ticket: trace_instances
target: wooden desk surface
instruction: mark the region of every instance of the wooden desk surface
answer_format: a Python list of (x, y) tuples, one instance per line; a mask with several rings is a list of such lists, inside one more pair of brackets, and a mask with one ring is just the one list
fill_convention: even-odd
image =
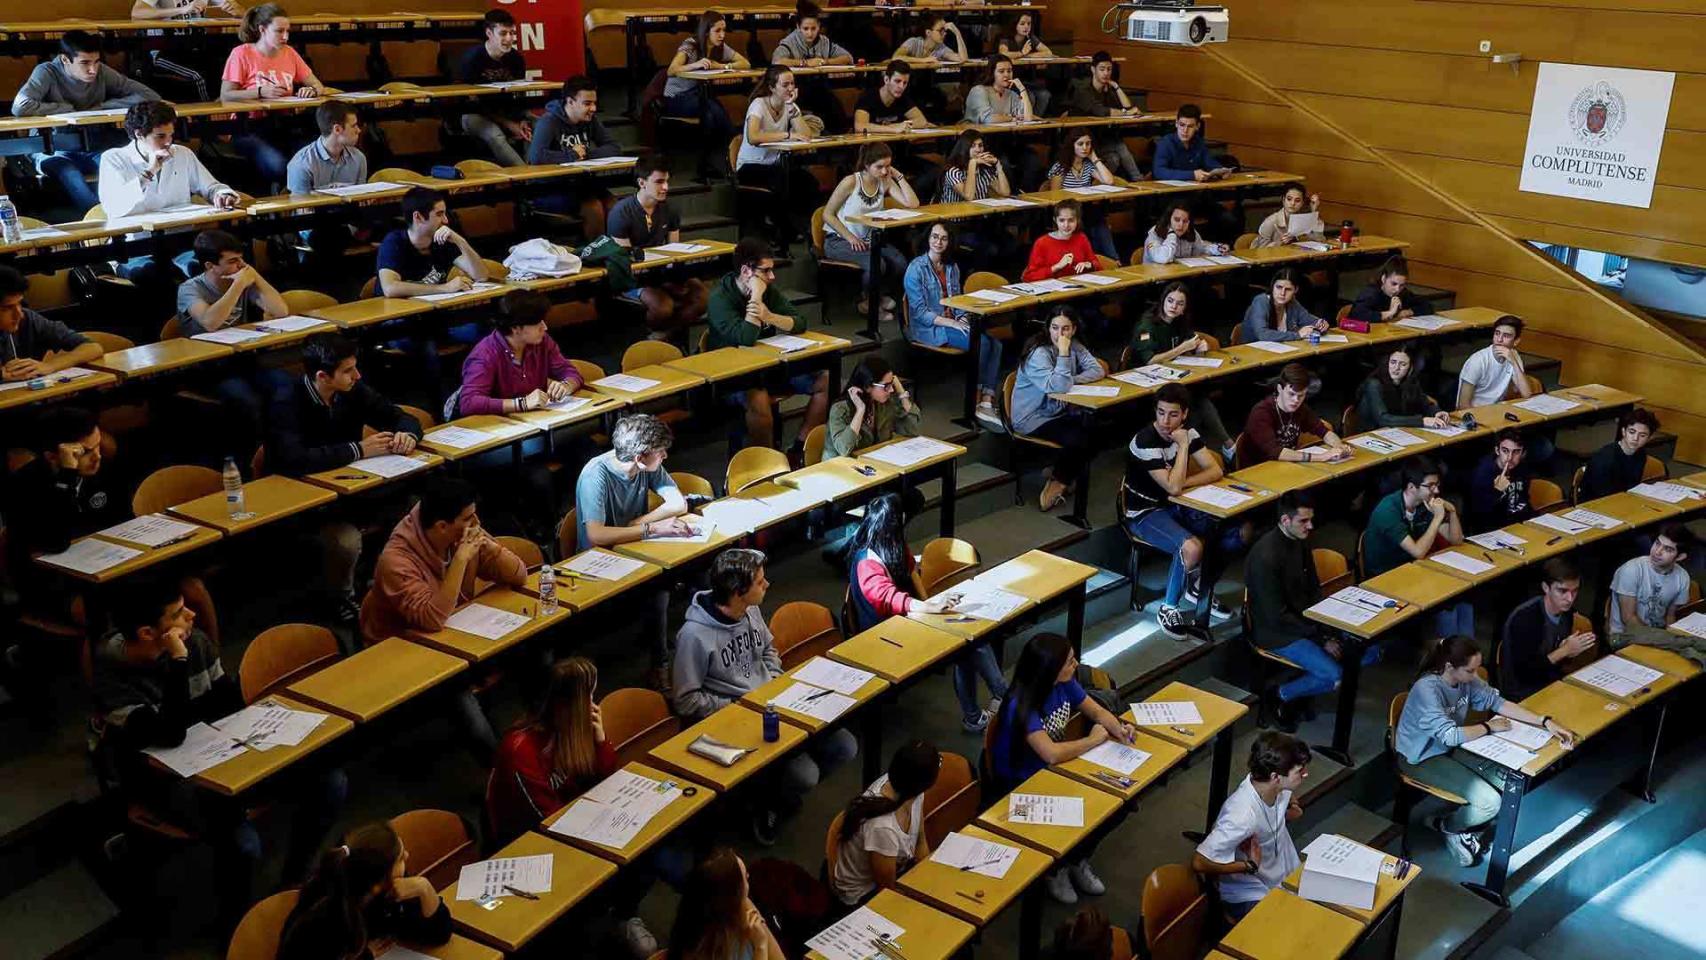
[(1507, 401), (1470, 408), (1454, 412), (1454, 421), (1460, 421), (1464, 414), (1473, 414), (1480, 428), (1494, 432), (1510, 427), (1521, 427), (1543, 422), (1546, 418), (1527, 409), (1515, 406)]
[[(1527, 564), (1526, 559), (1507, 550), (1491, 550), (1466, 541), (1462, 544), (1434, 552), (1416, 563), (1429, 570), (1442, 573), (1465, 581), (1472, 585), (1481, 585), (1497, 579)], [(1491, 565), (1491, 569), (1472, 574), (1440, 559), (1441, 555), (1454, 555)]]
[[(1542, 716), (1549, 716), (1576, 734), (1580, 738), (1577, 748), (1615, 722), (1628, 715), (1631, 708), (1598, 691), (1565, 681), (1556, 681), (1521, 702), (1522, 706)], [(1535, 758), (1523, 767), (1523, 773), (1534, 776), (1548, 768), (1567, 753), (1555, 737), (1538, 751)]]
[(1523, 552), (1521, 559), (1529, 564), (1535, 564), (1556, 555), (1575, 549), (1580, 543), (1579, 539), (1529, 522), (1522, 522), (1501, 528), (1499, 533), (1520, 538), (1524, 541), (1519, 547)]
[(668, 361), (662, 365), (702, 377), (708, 382), (715, 383), (778, 365), (781, 357), (780, 352), (772, 349), (753, 347), (724, 347)]
[[(778, 742), (770, 743), (763, 741), (762, 714), (736, 704), (730, 704), (684, 730), (679, 734), (649, 751), (648, 761), (659, 768), (725, 792), (738, 785), (805, 741), (807, 733), (792, 724), (780, 724)], [(754, 750), (728, 768), (688, 752), (687, 746), (701, 735), (707, 735), (724, 743)]]
[(191, 365), (233, 355), (234, 351), (229, 346), (186, 338), (176, 338), (104, 354), (88, 363), (88, 367), (114, 374), (123, 379), (146, 377), (156, 375)]
[(609, 414), (628, 405), (623, 398), (584, 388), (575, 392), (574, 397), (590, 399), (592, 403), (571, 410), (547, 409), (517, 412), (506, 414), (506, 418), (544, 429), (554, 429), (582, 422)]
[(337, 500), (337, 494), (322, 487), (277, 475), (270, 475), (246, 482), (243, 486), (247, 515), (239, 517), (228, 516), (224, 491), (197, 498), (169, 508), (171, 514), (203, 524), (231, 535), (303, 512)]
[(797, 496), (797, 502), (781, 510), (776, 510), (773, 498), (781, 498), (801, 493), (771, 480), (753, 484), (732, 495), (718, 499), (700, 509), (700, 515), (715, 517), (714, 506), (731, 501), (758, 501), (772, 511), (754, 530), (763, 530), (802, 516), (827, 502), (813, 495)]
[[(564, 560), (553, 567), (557, 571), (556, 592), (559, 602), (577, 612), (586, 610), (613, 597), (623, 595), (639, 585), (655, 578), (663, 573), (663, 568), (651, 563), (642, 563), (640, 568), (619, 579), (592, 578), (569, 573)], [(529, 576), (524, 590), (537, 597), (539, 573), (535, 570)], [(590, 553), (620, 555), (601, 548), (589, 548), (576, 556)]]
[(1567, 399), (1576, 400), (1588, 403), (1596, 409), (1636, 404), (1643, 400), (1640, 396), (1612, 387), (1599, 384), (1587, 384), (1578, 386), (1562, 387), (1551, 392)]
[[(643, 763), (636, 762), (625, 765), (622, 770), (657, 781), (676, 783), (684, 788), (683, 792), (647, 822), (626, 846), (619, 848), (611, 847), (558, 832), (553, 828), (569, 810), (571, 803), (546, 819), (539, 829), (547, 833), (553, 838), (621, 865), (626, 865), (641, 857), (658, 842), (714, 801), (717, 795), (713, 789), (682, 781), (668, 773)], [(692, 789), (692, 795), (687, 795), (686, 789)]]
[(400, 298), (372, 297), (308, 311), (307, 315), (328, 320), (345, 330), (361, 328), (433, 311), (431, 304)]
[(1220, 950), (1246, 960), (1335, 960), (1346, 955), (1363, 933), (1363, 924), (1323, 905), (1307, 901), (1284, 889), (1273, 889), (1237, 924), (1220, 943)]
[[(898, 478), (902, 473), (891, 465), (856, 456), (832, 458), (779, 476), (775, 480), (779, 485), (808, 491), (830, 502), (860, 493)], [(869, 471), (869, 477), (860, 470)]]
[(387, 478), (350, 465), (306, 475), (300, 478), (306, 482), (331, 490), (341, 495), (351, 495), (377, 487), (406, 480), (443, 464), (445, 459), (427, 450), (417, 449), (407, 456), (423, 464), (420, 469), (394, 477)]
[(1041, 851), (1057, 859), (1065, 856), (1123, 805), (1123, 800), (1105, 791), (1046, 769), (1035, 774), (1014, 789), (1013, 793), (1060, 797), (1074, 797), (1084, 800), (1084, 823), (1080, 826), (1040, 825), (1014, 822), (1009, 816), (1009, 795), (998, 798), (993, 804), (978, 815), (975, 822), (981, 827)]
[[(420, 447), (452, 461), (460, 460), (508, 445), (526, 437), (539, 434), (542, 428), (536, 424), (519, 421), (504, 416), (487, 414), (462, 417), (426, 430), (420, 442)], [(485, 434), (490, 438), (462, 447), (456, 447), (446, 443), (434, 441), (433, 436), (448, 427), (457, 427)]]
[(283, 695), (274, 695), (261, 702), (271, 701), (289, 709), (322, 714), (326, 717), (302, 742), (294, 746), (276, 746), (264, 751), (249, 749), (193, 777), (197, 784), (227, 796), (238, 795), (275, 773), (288, 767), (325, 744), (353, 730), (354, 724), (345, 718)]
[(1034, 549), (980, 573), (975, 577), (979, 582), (992, 584), (1041, 604), (1077, 588), (1094, 576), (1097, 568), (1066, 558)]
[(69, 380), (57, 380), (57, 376), (46, 378), (49, 382), (42, 389), (33, 390), (25, 386), (0, 391), (0, 410), (4, 410), (60, 398), (66, 395), (96, 389), (111, 387), (119, 382), (119, 377), (111, 373), (98, 371), (88, 375)]
[(393, 636), (366, 648), (290, 685), (289, 693), (296, 698), (363, 723), (369, 722), (409, 699), (468, 669), (468, 661)]
[(1054, 867), (1054, 858), (974, 824), (957, 831), (977, 840), (997, 842), (1020, 849), (1019, 855), (1004, 877), (994, 878), (972, 871), (963, 871), (928, 858), (916, 864), (899, 877), (898, 886), (901, 891), (934, 907), (975, 925), (984, 926), (1017, 898), (1035, 881)]
[[(864, 684), (851, 696), (854, 702), (833, 721), (826, 721), (779, 706), (776, 711), (784, 721), (794, 724), (811, 733), (816, 733), (835, 723), (844, 722), (849, 715), (874, 699), (890, 688), (890, 683), (878, 675)], [(796, 677), (803, 664), (741, 696), (737, 703), (762, 715), (766, 703), (797, 682), (804, 683)]]
[(477, 595), (471, 602), (519, 614), (529, 618), (527, 623), (495, 640), (491, 640), (448, 627), (437, 631), (410, 631), (408, 638), (415, 642), (473, 662), (482, 662), (529, 639), (569, 618), (572, 612), (568, 606), (560, 604), (557, 611), (548, 617), (540, 615), (540, 603), (536, 595), (505, 587), (493, 587)]
[(481, 906), (478, 900), (456, 900), (458, 884), (454, 883), (440, 892), (458, 930), (466, 935), (511, 953), (520, 949), (616, 873), (616, 864), (539, 833), (528, 832), (493, 854), (493, 858), (549, 854), (553, 856), (552, 889), (535, 900), (514, 896), (500, 897), (491, 909)]
[[(1248, 712), (1248, 708), (1242, 704), (1174, 680), (1146, 699), (1146, 702), (1171, 702), (1188, 701), (1196, 704), (1203, 718), (1203, 724), (1183, 726), (1188, 733), (1175, 729), (1173, 725), (1145, 726), (1139, 725), (1138, 729), (1159, 738), (1192, 750), (1210, 741), (1222, 730), (1234, 723)], [(1129, 708), (1121, 717), (1127, 722), (1134, 722), (1133, 712)]]
[(906, 617), (893, 617), (838, 644), (826, 653), (832, 659), (873, 672), (892, 683), (901, 683), (959, 652), (966, 644), (964, 637), (936, 629)]
[(1452, 576), (1447, 568), (1420, 562), (1412, 562), (1367, 580), (1361, 585), (1371, 591), (1427, 609), (1470, 589), (1468, 580)]
[(1621, 492), (1581, 504), (1581, 506), (1598, 513), (1624, 521), (1632, 526), (1643, 526), (1679, 516), (1699, 507), (1698, 501), (1686, 501), (1676, 504), (1668, 503), (1628, 492)]
[[(891, 889), (878, 890), (865, 906), (906, 931), (893, 942), (908, 960), (947, 960), (960, 955), (960, 951), (977, 931), (972, 925)], [(809, 960), (828, 960), (823, 954), (811, 949), (806, 955)]]
[(532, 279), (518, 279), (514, 277), (506, 278), (505, 282), (515, 288), (530, 290), (538, 292), (548, 292), (572, 286), (604, 280), (608, 272), (601, 268), (584, 267), (576, 274), (559, 277), (540, 276)]
[[(1318, 904), (1351, 918), (1366, 926), (1372, 925), (1415, 881), (1422, 871), (1421, 865), (1413, 863), (1402, 881), (1383, 871), (1377, 876), (1373, 907), (1366, 909), (1322, 902)], [(1287, 891), (1297, 894), (1304, 867), (1300, 866), (1283, 879), (1282, 884)], [(1399, 858), (1392, 856), (1384, 856), (1384, 863), (1391, 864), (1397, 862)]]
[[(1702, 669), (1692, 661), (1670, 650), (1637, 644), (1624, 647), (1616, 651), (1619, 655), (1665, 673), (1680, 680), (1689, 680), (1701, 675)], [(1673, 629), (1672, 632), (1687, 636), (1692, 636)]]
[(795, 332), (790, 335), (814, 341), (814, 346), (786, 352), (768, 344), (760, 343), (754, 345), (755, 349), (763, 350), (773, 355), (785, 363), (792, 363), (815, 358), (826, 354), (844, 351), (851, 347), (851, 341), (833, 335), (810, 329)]
[(974, 642), (1028, 612), (1038, 604), (1027, 597), (1024, 603), (1015, 609), (1006, 619), (996, 620), (970, 616), (953, 611), (935, 613), (911, 612), (906, 618), (939, 631), (956, 635), (967, 641)]
[[(1638, 707), (1662, 696), (1686, 681), (1688, 677), (1676, 674), (1662, 666), (1644, 663), (1641, 657), (1663, 652), (1646, 648), (1652, 652), (1624, 658), (1649, 666), (1659, 672), (1660, 676), (1648, 684), (1627, 695), (1617, 695), (1589, 684), (1574, 675), (1576, 671), (1572, 671), (1563, 678), (1566, 682), (1578, 685), (1598, 696), (1632, 707)], [(1617, 656), (1624, 656), (1623, 650), (1613, 651)], [(1677, 655), (1676, 660), (1688, 663)]]
[(1676, 482), (1697, 488), (1706, 489), (1706, 471), (1701, 471), (1696, 473), (1676, 478)]
[(1334, 462), (1317, 459), (1295, 465), (1315, 473), (1323, 479), (1332, 479), (1350, 474), (1375, 469), (1378, 465), (1388, 461), (1401, 458), (1376, 453), (1360, 446), (1350, 445), (1351, 456)]
[(637, 541), (618, 545), (613, 549), (617, 553), (653, 564), (667, 570), (688, 565), (704, 557), (719, 551), (740, 538), (720, 529), (713, 529), (707, 541), (697, 542), (666, 538)]
[(632, 391), (620, 388), (603, 380), (593, 382), (587, 385), (601, 393), (618, 397), (637, 405), (656, 399), (674, 395), (703, 385), (707, 382), (706, 377), (660, 364), (646, 366), (623, 372), (627, 376), (656, 381), (654, 385)]
[(1124, 775), (1133, 782), (1130, 787), (1122, 787), (1097, 777), (1097, 772), (1117, 777), (1122, 775), (1081, 757), (1049, 768), (1062, 775), (1108, 793), (1125, 801), (1133, 799), (1185, 758), (1188, 752), (1186, 748), (1152, 735), (1146, 727), (1135, 731), (1132, 747), (1151, 755), (1129, 774)]
[(405, 943), (401, 945), (418, 953), (436, 960), (502, 960), (504, 955), (501, 951), (461, 936), (453, 934), (447, 943), (437, 946), (423, 946)]
[(194, 523), (195, 531), (185, 540), (152, 548), (145, 545), (120, 538), (104, 531), (98, 531), (90, 537), (78, 539), (95, 539), (118, 544), (141, 551), (139, 555), (92, 575), (52, 565), (47, 565), (65, 575), (87, 582), (99, 584), (110, 582), (191, 551), (197, 550), (222, 537), (222, 532), (204, 525)]

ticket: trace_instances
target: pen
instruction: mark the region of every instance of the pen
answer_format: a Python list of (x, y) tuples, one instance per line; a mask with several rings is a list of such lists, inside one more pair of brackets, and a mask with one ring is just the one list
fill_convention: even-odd
[(824, 689), (803, 698), (804, 702), (813, 702), (835, 691), (828, 689)]
[(1493, 563), (1491, 555), (1485, 551), (1482, 551), (1482, 554), (1485, 561), (1489, 563)]
[(194, 532), (188, 532), (163, 541), (154, 547), (158, 549), (186, 541), (194, 537)]
[(1176, 732), (1184, 735), (1191, 736), (1195, 734), (1190, 729), (1179, 725), (1172, 725), (1168, 728)]
[(1098, 771), (1094, 775), (1102, 781), (1123, 789), (1128, 789), (1133, 785), (1133, 781), (1129, 777), (1116, 776)]
[(973, 621), (977, 618), (968, 616), (962, 616), (960, 617), (952, 617), (948, 618), (943, 622), (952, 623), (964, 623)]
[(509, 893), (530, 900), (536, 901), (540, 899), (538, 895), (515, 887), (510, 885), (505, 885), (503, 889)]
[(1562, 535), (1555, 536), (1545, 542), (1544, 546), (1551, 546), (1563, 539)]
[(881, 641), (897, 648), (903, 648), (903, 644), (887, 637), (879, 636)]
[(1000, 862), (1000, 858), (994, 858), (975, 864), (969, 864), (959, 867), (960, 872), (969, 871), (981, 867), (996, 864)]
[(955, 893), (967, 899), (980, 904), (983, 902), (980, 898), (961, 890), (956, 890)]
[(354, 474), (347, 474), (343, 475), (335, 475), (333, 479), (343, 481), (358, 481), (367, 479), (366, 475)]

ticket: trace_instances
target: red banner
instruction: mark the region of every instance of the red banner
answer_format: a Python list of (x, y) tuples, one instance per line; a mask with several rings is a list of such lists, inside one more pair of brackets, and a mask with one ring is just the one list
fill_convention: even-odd
[(585, 71), (585, 42), (582, 0), (491, 0), (490, 7), (508, 10), (519, 24), (521, 49), (528, 64), (528, 78), (559, 81)]

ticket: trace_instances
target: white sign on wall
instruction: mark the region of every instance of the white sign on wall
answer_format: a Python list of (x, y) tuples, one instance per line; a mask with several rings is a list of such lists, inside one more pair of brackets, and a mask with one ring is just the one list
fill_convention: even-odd
[(1520, 190), (1629, 206), (1650, 208), (1675, 77), (1674, 73), (1556, 63), (1540, 63), (1520, 181)]

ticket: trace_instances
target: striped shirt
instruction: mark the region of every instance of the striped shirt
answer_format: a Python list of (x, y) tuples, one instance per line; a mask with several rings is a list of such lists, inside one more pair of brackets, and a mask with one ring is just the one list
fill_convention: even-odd
[[(1150, 424), (1135, 434), (1128, 445), (1128, 456), (1124, 488), (1126, 492), (1127, 519), (1134, 519), (1166, 505), (1169, 496), (1151, 475), (1151, 471), (1169, 469), (1178, 452), (1178, 442), (1171, 437), (1166, 438), (1165, 442), (1154, 425)], [(1198, 431), (1194, 428), (1189, 431), (1189, 454), (1194, 455), (1204, 447)]]

